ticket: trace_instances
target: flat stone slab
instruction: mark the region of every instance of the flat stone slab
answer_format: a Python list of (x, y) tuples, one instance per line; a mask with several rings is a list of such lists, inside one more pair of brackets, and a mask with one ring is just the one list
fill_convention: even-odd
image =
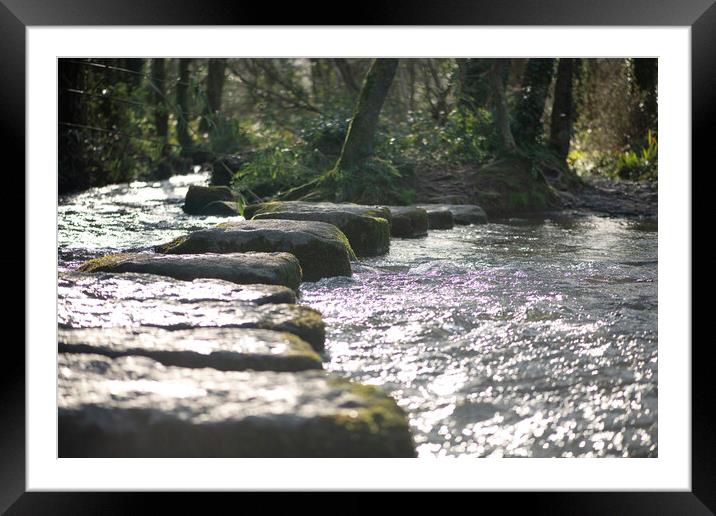
[(146, 357), (124, 357), (114, 359), (98, 355), (61, 353), (59, 357), (58, 400), (58, 441), (60, 457), (415, 457), (415, 451), (406, 416), (392, 399), (374, 388), (351, 383), (322, 371), (286, 372), (227, 372), (210, 369), (194, 369), (166, 366)]
[(142, 356), (154, 359), (165, 365), (195, 368), (211, 368), (225, 371), (262, 370), (279, 371), (297, 371), (322, 368), (321, 358), (307, 343), (290, 333), (267, 330), (236, 328), (199, 328), (188, 330), (170, 331), (154, 327), (138, 327), (140, 328), (58, 329), (58, 352), (98, 354), (112, 358), (124, 356)]
[(454, 217), (451, 211), (443, 208), (439, 208), (437, 209), (426, 209), (428, 221), (428, 229), (433, 230), (437, 230), (452, 229), (454, 226)]
[[(323, 351), (325, 336), (325, 325), (319, 312), (308, 307), (289, 304), (271, 304), (255, 305), (233, 299), (231, 293), (217, 294), (210, 290), (197, 290), (196, 297), (183, 297), (181, 293), (171, 293), (165, 296), (157, 292), (158, 297), (146, 297), (142, 295), (151, 291), (140, 286), (138, 295), (131, 291), (125, 293), (122, 289), (123, 282), (114, 286), (84, 287), (82, 281), (78, 285), (75, 279), (64, 280), (60, 277), (58, 295), (58, 326), (62, 328), (95, 328), (151, 326), (171, 330), (189, 329), (202, 327), (253, 328), (289, 332), (309, 343), (317, 351)], [(199, 299), (208, 296), (216, 295), (218, 299)]]
[(348, 276), (352, 274), (350, 262), (355, 256), (346, 236), (334, 225), (323, 222), (291, 220), (251, 220), (247, 221), (227, 222), (205, 230), (196, 231), (155, 248), (157, 252), (171, 254), (227, 253), (264, 252), (285, 252), (293, 254), (299, 260), (304, 281), (316, 281), (324, 277), (341, 276)]
[(347, 237), (353, 250), (357, 256), (374, 256), (387, 253), (390, 245), (390, 227), (389, 223), (390, 211), (384, 207), (372, 207), (353, 204), (315, 203), (291, 201), (289, 202), (273, 202), (256, 205), (252, 211), (254, 220), (276, 219), (293, 220), (318, 221), (332, 224), (339, 228)]
[(426, 236), (428, 229), (428, 216), (426, 210), (412, 206), (390, 206), (391, 214), (391, 236), (402, 238), (414, 238)]
[(291, 289), (283, 286), (259, 284), (241, 285), (222, 280), (210, 279), (198, 279), (191, 281), (178, 280), (164, 276), (141, 273), (111, 273), (101, 272), (95, 273), (70, 272), (58, 274), (58, 294), (60, 298), (84, 297), (88, 299), (103, 300), (130, 300), (141, 301), (159, 299), (176, 302), (225, 301), (246, 304), (293, 304), (296, 300), (296, 293)]
[(239, 284), (265, 284), (285, 286), (297, 290), (301, 281), (301, 268), (297, 259), (289, 253), (239, 253), (225, 254), (209, 253), (198, 255), (171, 255), (151, 253), (125, 253), (106, 256), (90, 260), (82, 264), (77, 270), (81, 272), (145, 273), (166, 276), (180, 280), (192, 280), (200, 278), (220, 279)]
[(256, 204), (247, 205), (244, 210), (245, 218), (251, 218), (259, 214), (290, 211), (296, 213), (332, 212), (337, 211), (351, 213), (355, 215), (382, 218), (390, 221), (391, 215), (391, 211), (387, 206), (369, 205), (363, 205), (351, 203), (312, 202), (297, 201), (274, 201)]
[(425, 204), (417, 206), (428, 211), (447, 210), (453, 214), (455, 224), (459, 225), (484, 224), (488, 222), (487, 214), (485, 212), (480, 206), (476, 205), (444, 204)]
[(184, 204), (182, 208), (185, 213), (192, 214), (203, 214), (202, 209), (209, 204), (215, 201), (234, 201), (234, 196), (230, 188), (226, 186), (210, 186), (210, 187), (194, 185), (190, 185), (186, 195)]

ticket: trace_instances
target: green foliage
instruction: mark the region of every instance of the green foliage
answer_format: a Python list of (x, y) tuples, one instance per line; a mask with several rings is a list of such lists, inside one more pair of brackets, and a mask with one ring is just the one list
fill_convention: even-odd
[(624, 179), (636, 181), (653, 181), (658, 179), (658, 143), (655, 135), (649, 129), (646, 139), (646, 145), (640, 149), (597, 155), (594, 159), (593, 171), (599, 174), (604, 175), (612, 179)]
[(376, 155), (399, 163), (405, 161), (415, 162), (426, 161), (457, 163), (473, 163), (485, 161), (497, 146), (497, 140), (492, 127), (491, 114), (485, 109), (471, 110), (454, 109), (448, 116), (444, 125), (437, 124), (434, 119), (425, 113), (410, 112), (404, 121), (400, 121), (379, 132), (375, 148)]
[(412, 204), (415, 199), (415, 190), (410, 187), (411, 175), (407, 168), (402, 172), (390, 161), (377, 157), (371, 157), (363, 165), (358, 168), (350, 170), (339, 170), (335, 172), (335, 188), (337, 201), (348, 201), (363, 204)]
[(251, 198), (258, 197), (262, 199), (301, 185), (319, 176), (321, 170), (325, 170), (330, 166), (324, 157), (316, 151), (306, 151), (306, 147), (298, 146), (289, 148), (267, 149), (256, 152), (250, 161), (235, 174), (232, 186), (236, 194)]
[(306, 120), (299, 130), (299, 135), (305, 144), (309, 149), (316, 150), (325, 156), (329, 156), (337, 158), (340, 153), (346, 135), (350, 121), (350, 116), (347, 114), (342, 115), (337, 114), (329, 116), (324, 116), (312, 117)]
[(658, 171), (658, 144), (656, 138), (649, 129), (647, 136), (647, 144), (638, 152), (630, 150), (619, 155), (616, 162), (616, 173), (621, 179), (640, 180), (656, 180)]
[[(144, 132), (151, 123), (142, 109), (130, 109), (112, 100), (118, 98), (126, 98), (134, 94), (131, 85), (122, 82), (101, 87), (97, 95), (82, 95), (83, 111), (92, 115), (91, 123), (72, 125), (59, 125), (59, 140), (61, 148), (58, 166), (60, 192), (114, 183), (128, 182), (142, 178), (151, 169), (152, 165), (166, 155), (166, 151), (161, 144), (143, 137)], [(89, 81), (88, 88), (95, 84)]]
[(209, 126), (206, 144), (209, 150), (217, 154), (227, 154), (239, 152), (245, 149), (251, 145), (251, 139), (238, 120), (233, 120), (220, 115), (207, 116), (204, 117)]

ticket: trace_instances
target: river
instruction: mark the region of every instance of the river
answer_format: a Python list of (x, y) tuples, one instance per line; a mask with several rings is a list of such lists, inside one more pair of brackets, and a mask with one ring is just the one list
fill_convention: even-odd
[[(425, 239), (392, 239), (389, 254), (356, 262), (352, 278), (332, 278), (301, 285), (300, 302), (322, 311), (327, 327), (325, 368), (342, 376), (382, 387), (408, 412), (419, 456), (528, 457), (657, 457), (657, 231), (656, 222), (573, 213), (533, 219), (511, 219), (478, 226), (456, 226), (453, 230), (431, 231)], [(60, 198), (58, 217), (58, 270), (71, 270), (84, 260), (114, 251), (142, 250), (193, 230), (209, 227), (227, 218), (187, 216), (180, 207), (189, 184), (204, 184), (207, 175), (194, 174), (154, 183), (136, 183), (99, 188)]]

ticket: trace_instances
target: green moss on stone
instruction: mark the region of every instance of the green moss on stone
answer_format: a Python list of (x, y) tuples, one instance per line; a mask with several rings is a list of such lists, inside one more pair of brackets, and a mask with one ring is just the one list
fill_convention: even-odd
[(109, 271), (120, 264), (125, 260), (135, 255), (128, 253), (117, 253), (88, 260), (80, 265), (77, 270), (83, 272), (92, 272)]
[(324, 351), (325, 337), (325, 325), (321, 313), (315, 309), (306, 308), (293, 316), (290, 320), (271, 329), (288, 332), (299, 337), (311, 345), (313, 350), (320, 352)]
[(339, 428), (349, 433), (362, 437), (367, 444), (374, 440), (379, 440), (382, 447), (386, 448), (392, 456), (414, 457), (416, 454), (406, 415), (394, 400), (375, 387), (343, 380), (332, 380), (333, 385), (347, 387), (350, 392), (363, 400), (362, 406), (342, 411), (334, 416), (334, 424)]

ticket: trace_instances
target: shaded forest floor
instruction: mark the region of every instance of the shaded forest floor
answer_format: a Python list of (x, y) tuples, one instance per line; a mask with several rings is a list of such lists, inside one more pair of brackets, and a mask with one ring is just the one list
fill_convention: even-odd
[[(656, 218), (658, 210), (658, 182), (639, 182), (623, 180), (612, 180), (602, 177), (592, 176), (583, 178), (584, 185), (579, 192), (571, 192), (555, 189), (559, 199), (560, 208), (567, 210), (581, 210), (614, 215)], [(468, 204), (476, 202), (471, 193), (470, 177), (475, 171), (475, 167), (469, 165), (437, 166), (421, 166), (416, 172), (416, 204), (439, 203)]]

